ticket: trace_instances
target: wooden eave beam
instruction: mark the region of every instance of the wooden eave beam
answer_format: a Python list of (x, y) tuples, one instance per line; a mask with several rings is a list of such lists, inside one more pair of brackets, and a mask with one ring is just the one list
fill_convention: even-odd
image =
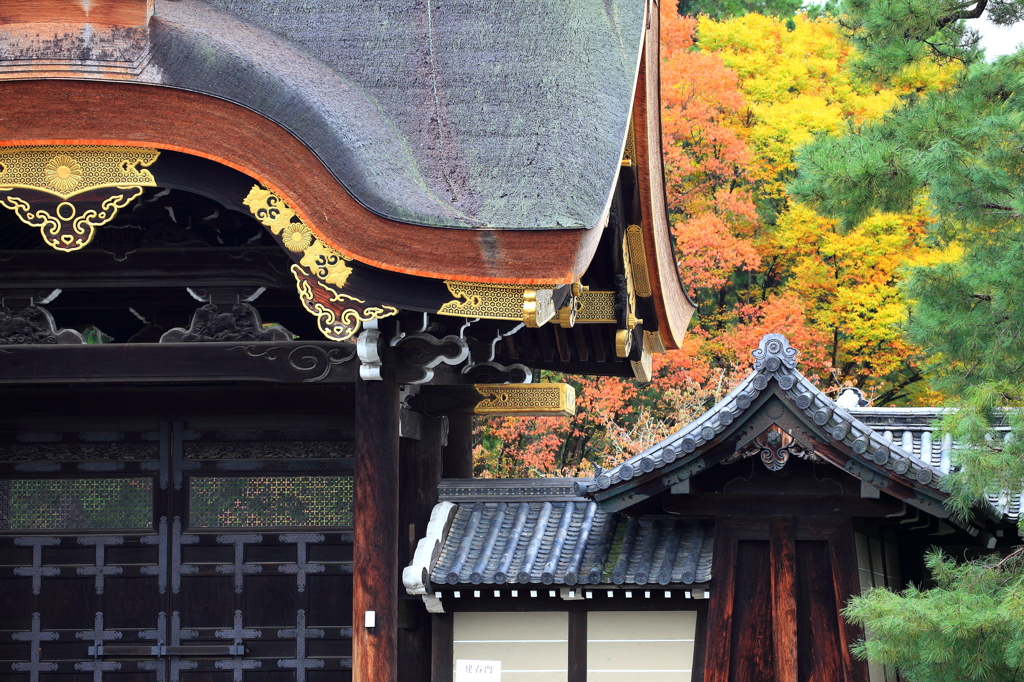
[[(532, 285), (561, 285), (577, 281), (589, 266), (602, 232), (601, 228), (544, 230), (473, 230), (426, 227), (385, 219), (364, 208), (347, 192), (310, 149), (282, 127), (249, 109), (211, 96), (159, 86), (73, 80), (0, 81), (0, 99), (5, 103), (0, 116), (0, 146), (55, 145), (127, 145), (172, 150), (203, 157), (239, 170), (287, 200), (305, 223), (340, 253), (377, 268), (434, 279)], [(74, 117), (56, 116), (52, 112), (66, 110), (69, 102), (74, 102)]]
[(139, 382), (170, 383), (217, 383), (230, 382), (296, 384), (321, 383), (325, 384), (354, 383), (358, 375), (359, 364), (354, 345), (323, 341), (282, 343), (237, 341), (227, 342), (161, 344), (37, 345), (0, 345), (0, 386), (62, 384), (72, 382), (98, 384), (119, 384)]
[(662, 160), (660, 88), (660, 42), (658, 6), (652, 4), (648, 10), (648, 26), (645, 37), (633, 107), (633, 121), (639, 191), (646, 256), (660, 336), (667, 350), (680, 348), (695, 307), (688, 297), (679, 279), (676, 263), (674, 244), (668, 219)]
[(130, 27), (146, 27), (154, 11), (154, 0), (90, 0), (86, 2), (78, 2), (66, 0), (9, 0), (0, 4), (0, 24), (54, 22), (52, 23), (112, 25)]

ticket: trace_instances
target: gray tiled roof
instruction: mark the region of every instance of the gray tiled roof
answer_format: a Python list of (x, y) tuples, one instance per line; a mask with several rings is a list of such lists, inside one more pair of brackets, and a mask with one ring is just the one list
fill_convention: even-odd
[[(458, 487), (457, 504), (448, 531), (441, 540), (440, 551), (429, 570), (430, 581), (437, 585), (490, 584), (596, 585), (601, 584), (630, 585), (689, 585), (709, 582), (711, 575), (713, 525), (674, 517), (653, 516), (634, 519), (605, 511), (592, 501), (569, 494), (554, 495), (551, 490), (564, 489), (569, 479), (502, 480), (503, 500), (494, 500), (493, 481), (478, 480), (441, 483), (442, 498), (446, 487)], [(471, 492), (475, 487), (480, 492), (477, 500)]]
[[(931, 463), (945, 475), (951, 468), (950, 456), (956, 445), (949, 436), (940, 436), (936, 424), (945, 412), (944, 408), (925, 407), (915, 408), (886, 408), (865, 407), (850, 409), (850, 413), (884, 437), (900, 444), (902, 448)], [(993, 508), (1007, 520), (1016, 523), (1020, 517), (1024, 493), (1017, 492), (988, 497)], [(995, 428), (1005, 438), (1009, 437), (1009, 425), (1003, 425)]]
[[(592, 495), (600, 502), (614, 493), (609, 488), (629, 488), (624, 483), (652, 472), (662, 473), (662, 481), (667, 487), (703, 469), (703, 460), (696, 456), (700, 448), (719, 439), (759, 397), (773, 379), (793, 405), (834, 440), (843, 443), (872, 465), (902, 477), (911, 484), (938, 492), (941, 497), (940, 480), (944, 473), (930, 458), (924, 459), (886, 437), (858, 419), (855, 414), (844, 409), (822, 392), (796, 369), (796, 350), (790, 347), (785, 337), (779, 334), (767, 334), (753, 353), (755, 360), (754, 371), (714, 407), (673, 435), (607, 471), (601, 472), (591, 482), (581, 486), (580, 492)], [(879, 474), (852, 460), (849, 471), (871, 483)], [(933, 508), (927, 501), (921, 503)]]

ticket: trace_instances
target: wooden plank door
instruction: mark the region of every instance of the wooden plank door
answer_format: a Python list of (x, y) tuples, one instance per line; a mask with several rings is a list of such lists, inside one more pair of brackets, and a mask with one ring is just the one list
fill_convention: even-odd
[(350, 445), (336, 434), (190, 431), (183, 423), (165, 423), (148, 432), (99, 434), (108, 440), (82, 443), (82, 434), (27, 434), (0, 434), (0, 682), (46, 682), (68, 680), (103, 682), (296, 681), (349, 678), (351, 665), (352, 499)]

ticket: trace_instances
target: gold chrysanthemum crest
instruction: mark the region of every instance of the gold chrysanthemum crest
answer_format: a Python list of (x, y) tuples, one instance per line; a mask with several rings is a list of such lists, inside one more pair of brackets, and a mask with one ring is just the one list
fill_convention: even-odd
[(88, 191), (104, 188), (117, 188), (156, 187), (156, 181), (148, 169), (158, 158), (160, 153), (157, 149), (114, 146), (88, 146), (69, 145), (65, 146), (19, 147), (0, 147), (0, 191), (22, 189), (38, 190), (66, 199)]
[(62, 193), (72, 192), (80, 183), (82, 179), (82, 168), (80, 163), (75, 159), (65, 154), (59, 154), (47, 163), (44, 169), (45, 180), (52, 188)]
[[(120, 211), (141, 195), (146, 187), (156, 187), (156, 180), (148, 169), (158, 158), (161, 153), (156, 149), (136, 147), (63, 145), (51, 146), (0, 147), (0, 205), (13, 211), (22, 223), (39, 228), (46, 244), (57, 250), (67, 252), (79, 250), (89, 244), (96, 234), (96, 228), (108, 224)], [(37, 191), (60, 198), (55, 208), (48, 200), (40, 200)], [(88, 193), (88, 198), (74, 199)]]
[(281, 236), (284, 246), (291, 251), (296, 252), (302, 252), (309, 248), (313, 240), (312, 232), (309, 227), (302, 223), (297, 223), (286, 226), (282, 231)]
[(339, 289), (343, 288), (353, 269), (347, 264), (351, 259), (339, 253), (317, 238), (310, 227), (301, 221), (294, 210), (277, 194), (258, 185), (254, 185), (243, 202), (255, 218), (280, 238), (284, 246), (291, 251), (303, 254), (299, 262), (309, 273), (320, 281)]

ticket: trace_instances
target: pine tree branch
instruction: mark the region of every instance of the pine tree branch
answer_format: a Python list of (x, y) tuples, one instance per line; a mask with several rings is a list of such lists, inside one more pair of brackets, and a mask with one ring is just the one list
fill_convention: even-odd
[(981, 18), (988, 4), (988, 0), (978, 0), (977, 4), (972, 8), (966, 8), (946, 15), (938, 20), (937, 27), (940, 30), (950, 24), (960, 20)]

